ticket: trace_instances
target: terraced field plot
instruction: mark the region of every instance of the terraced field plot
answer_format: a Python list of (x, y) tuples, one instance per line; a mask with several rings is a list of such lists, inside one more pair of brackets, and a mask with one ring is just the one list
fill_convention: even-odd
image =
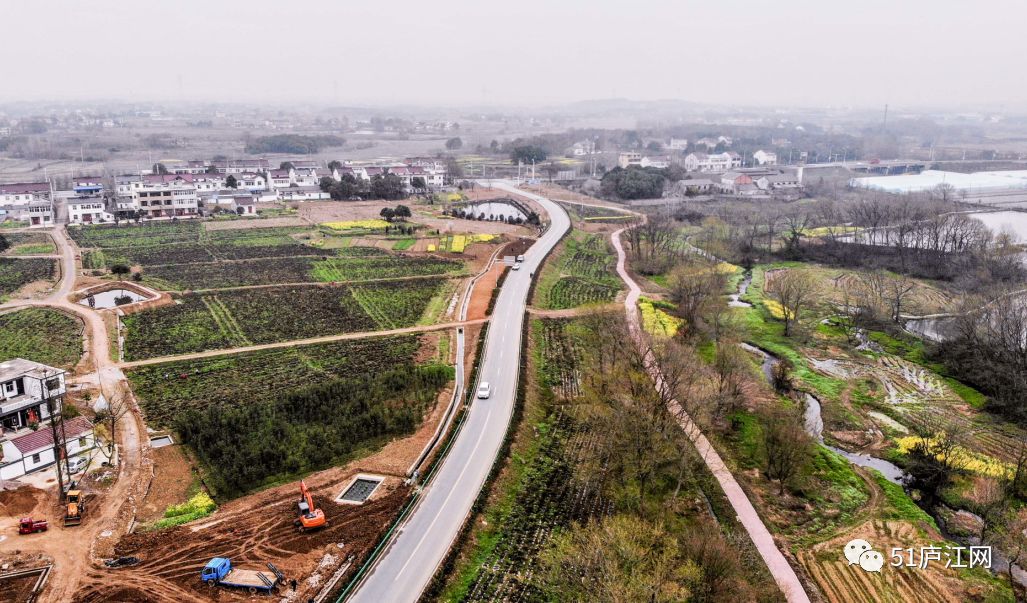
[(48, 234), (40, 232), (30, 232), (4, 233), (0, 232), (0, 253), (10, 256), (45, 254), (53, 254), (57, 253), (56, 245), (53, 240)]
[(548, 262), (541, 278), (535, 299), (537, 304), (546, 309), (566, 309), (594, 303), (606, 303), (614, 300), (621, 287), (621, 282), (614, 274), (615, 258), (606, 240), (601, 236), (576, 231), (565, 241), (562, 253)]
[(0, 315), (0, 358), (22, 358), (61, 368), (70, 369), (78, 362), (83, 352), (82, 337), (83, 325), (79, 320), (61, 312), (44, 308), (28, 308), (18, 311)]
[(56, 261), (51, 259), (33, 258), (20, 259), (0, 257), (0, 300), (13, 293), (29, 283), (42, 280), (53, 281), (56, 277)]
[(413, 335), (406, 335), (342, 341), (298, 347), (282, 348), (203, 359), (162, 363), (128, 370), (128, 378), (145, 414), (148, 425), (155, 427), (173, 427), (175, 418), (188, 409), (201, 410), (211, 405), (221, 404), (230, 407), (268, 402), (295, 390), (323, 380), (366, 374), (372, 375), (412, 361), (420, 346), (420, 337)]
[(399, 328), (416, 324), (437, 295), (449, 295), (444, 278), (396, 281), (349, 286), (299, 286), (235, 290), (187, 295), (180, 298), (179, 303), (124, 317), (123, 321), (126, 328), (125, 359), (131, 360), (250, 345), (311, 338), (344, 333)]

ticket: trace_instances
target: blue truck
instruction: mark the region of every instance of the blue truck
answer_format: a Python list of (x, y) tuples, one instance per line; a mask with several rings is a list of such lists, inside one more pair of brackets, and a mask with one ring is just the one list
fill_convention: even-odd
[(230, 559), (225, 557), (215, 557), (208, 562), (201, 572), (201, 579), (210, 586), (219, 586), (243, 588), (254, 594), (259, 591), (272, 592), (278, 584), (284, 581), (284, 575), (271, 563), (267, 563), (268, 571), (244, 569), (233, 567)]

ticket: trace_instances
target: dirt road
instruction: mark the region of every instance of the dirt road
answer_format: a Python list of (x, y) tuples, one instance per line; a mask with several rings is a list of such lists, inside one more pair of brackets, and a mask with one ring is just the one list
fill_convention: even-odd
[[(671, 401), (671, 410), (680, 420), (682, 429), (687, 433), (706, 465), (723, 489), (740, 522), (746, 530), (778, 585), (790, 603), (809, 603), (809, 599), (798, 577), (775, 543), (773, 537), (727, 466), (708, 440), (676, 401)], [(616, 270), (629, 289), (624, 305), (631, 334), (638, 345), (643, 345), (644, 338), (637, 309), (637, 302), (642, 290), (627, 272), (626, 257), (620, 238), (625, 229), (620, 229), (611, 234), (611, 238), (618, 257)], [(654, 359), (647, 360), (647, 367), (658, 388), (663, 388), (662, 374)]]
[(119, 363), (115, 366), (121, 369), (185, 360), (189, 360), (239, 354), (249, 352), (287, 347), (292, 347), (354, 339), (359, 339), (454, 329), (460, 327), (482, 324), (488, 322), (488, 318), (482, 318), (471, 320), (409, 327), (387, 330), (349, 333), (305, 339), (216, 350)]
[[(143, 469), (145, 448), (144, 435), (145, 431), (139, 410), (133, 399), (132, 410), (119, 422), (120, 472), (112, 487), (88, 506), (86, 518), (81, 526), (65, 529), (56, 516), (51, 518), (51, 530), (33, 537), (31, 541), (8, 539), (0, 542), (0, 555), (17, 550), (37, 549), (54, 558), (54, 568), (41, 601), (69, 601), (76, 591), (79, 580), (98, 559), (93, 558), (100, 540), (115, 538), (126, 530), (133, 514), (133, 500), (140, 498), (145, 484)], [(56, 287), (44, 298), (37, 300), (16, 300), (0, 305), (0, 310), (24, 307), (51, 307), (73, 314), (83, 319), (90, 343), (86, 361), (80, 365), (90, 367), (89, 371), (69, 378), (69, 382), (98, 387), (109, 397), (116, 394), (131, 395), (123, 373), (111, 360), (107, 326), (100, 313), (67, 300), (74, 289), (77, 273), (77, 250), (68, 237), (64, 227), (58, 227), (52, 234), (60, 252), (61, 279)]]

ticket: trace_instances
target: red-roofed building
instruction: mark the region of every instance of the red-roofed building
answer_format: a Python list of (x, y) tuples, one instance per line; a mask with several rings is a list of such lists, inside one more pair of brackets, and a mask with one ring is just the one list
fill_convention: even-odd
[[(2, 460), (0, 460), (0, 475), (5, 479), (14, 479), (22, 475), (48, 467), (55, 463), (53, 429), (47, 426), (14, 437), (2, 442)], [(92, 423), (85, 417), (80, 416), (64, 421), (64, 433), (65, 445), (69, 459), (89, 454), (97, 445)]]

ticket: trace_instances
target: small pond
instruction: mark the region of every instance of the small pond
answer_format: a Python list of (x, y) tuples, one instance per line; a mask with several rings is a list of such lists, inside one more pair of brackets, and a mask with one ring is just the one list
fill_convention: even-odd
[(475, 217), (484, 215), (487, 220), (491, 215), (496, 219), (500, 219), (505, 220), (510, 217), (526, 220), (527, 216), (519, 209), (510, 203), (500, 202), (488, 202), (478, 204), (470, 205), (465, 208), (467, 212), (473, 214)]
[(97, 309), (106, 309), (146, 300), (147, 297), (126, 289), (115, 289), (107, 291), (101, 292), (90, 295), (77, 302), (81, 305)]

